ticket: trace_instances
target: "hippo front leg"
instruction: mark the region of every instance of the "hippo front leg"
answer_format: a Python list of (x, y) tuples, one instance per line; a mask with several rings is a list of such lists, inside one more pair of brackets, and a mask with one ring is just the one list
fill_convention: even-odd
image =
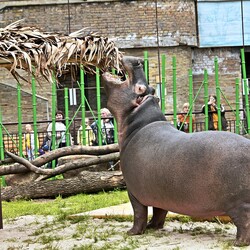
[(147, 225), (147, 228), (160, 229), (162, 229), (164, 225), (166, 216), (168, 212), (169, 211), (164, 210), (159, 208), (153, 207), (153, 215), (151, 219)]
[(134, 214), (134, 219), (133, 226), (127, 233), (130, 235), (134, 235), (143, 234), (146, 228), (147, 224), (148, 209), (147, 206), (142, 205), (132, 194), (128, 191), (129, 198), (131, 202), (133, 208)]
[(237, 233), (235, 245), (238, 246), (245, 246), (250, 245), (250, 203), (245, 203), (237, 207), (229, 212), (228, 213), (228, 214), (232, 219), (237, 228)]

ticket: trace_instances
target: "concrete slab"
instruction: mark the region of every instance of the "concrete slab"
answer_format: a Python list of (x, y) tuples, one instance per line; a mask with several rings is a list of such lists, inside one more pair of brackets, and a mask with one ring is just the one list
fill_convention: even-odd
[[(120, 216), (129, 216), (133, 215), (133, 211), (132, 206), (130, 202), (127, 203), (108, 207), (82, 213), (82, 215), (87, 215), (95, 217), (101, 217)], [(152, 215), (152, 208), (149, 208), (148, 210), (148, 214), (151, 215)]]
[[(87, 216), (86, 215), (97, 218), (102, 218), (118, 216), (133, 216), (133, 211), (132, 206), (130, 202), (129, 202), (127, 203), (126, 203), (109, 207), (99, 209), (82, 213), (76, 214), (69, 217)], [(168, 213), (168, 217), (172, 217), (181, 216), (181, 215), (170, 212)], [(148, 210), (148, 215), (151, 216), (152, 216), (152, 207), (149, 207)]]
[[(120, 217), (133, 216), (133, 211), (132, 206), (130, 202), (122, 204), (103, 208), (73, 215), (70, 216), (70, 218), (75, 218), (88, 215), (94, 218), (104, 218), (122, 216)], [(212, 218), (198, 218), (192, 217), (193, 222), (194, 221), (212, 221), (217, 220), (221, 222), (222, 223), (227, 223), (231, 221), (230, 217), (226, 216), (218, 216), (220, 217)], [(168, 212), (167, 217), (168, 218), (178, 219), (179, 218), (184, 216), (186, 215), (183, 215), (171, 212)], [(152, 216), (152, 207), (148, 207), (148, 216)]]

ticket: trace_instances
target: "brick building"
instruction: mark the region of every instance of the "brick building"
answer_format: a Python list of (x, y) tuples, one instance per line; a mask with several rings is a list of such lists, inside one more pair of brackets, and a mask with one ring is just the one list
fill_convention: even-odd
[[(101, 0), (97, 1), (91, 0), (79, 1), (75, 0), (39, 1), (33, 0), (19, 1), (0, 1), (0, 27), (4, 27), (12, 22), (22, 19), (25, 26), (37, 26), (45, 31), (54, 31), (67, 34), (83, 28), (87, 31), (96, 32), (102, 36), (112, 38), (116, 43), (117, 47), (127, 55), (131, 55), (143, 57), (144, 51), (148, 51), (149, 61), (149, 83), (156, 87), (160, 80), (160, 69), (161, 63), (159, 59), (162, 54), (166, 54), (166, 112), (170, 114), (173, 110), (172, 97), (172, 57), (176, 55), (177, 65), (177, 105), (180, 112), (183, 103), (188, 101), (188, 69), (193, 69), (194, 97), (202, 85), (204, 68), (208, 69), (209, 77), (209, 93), (215, 93), (214, 58), (218, 56), (219, 66), (219, 77), (222, 90), (231, 106), (235, 109), (235, 78), (242, 75), (241, 69), (240, 46), (218, 45), (200, 46), (205, 40), (198, 36), (204, 32), (199, 22), (202, 4), (209, 4), (210, 1), (200, 0), (161, 0), (155, 1), (131, 0)], [(3, 122), (17, 122), (16, 81), (5, 69), (0, 69), (0, 102), (3, 114)], [(38, 120), (44, 120), (51, 119), (51, 83), (43, 82), (37, 89), (39, 106), (37, 112)], [(23, 114), (23, 121), (32, 121), (32, 104), (30, 100), (31, 86), (21, 81), (22, 86)], [(78, 88), (76, 81), (72, 79), (72, 75), (65, 75), (60, 80), (61, 84), (57, 92), (58, 107), (63, 110), (63, 86)], [(87, 91), (86, 95), (92, 109), (96, 110), (95, 91), (95, 76), (86, 76)], [(198, 95), (193, 109), (199, 111), (204, 101), (203, 87)], [(249, 56), (246, 52), (247, 77), (250, 77)], [(71, 118), (78, 106), (71, 106), (70, 114)], [(105, 95), (102, 89), (102, 106), (105, 106)], [(226, 109), (230, 109), (228, 103), (222, 98)], [(197, 115), (197, 119), (202, 120), (204, 116)], [(249, 44), (244, 44), (247, 53)], [(225, 1), (215, 1), (219, 3), (228, 3)], [(79, 106), (79, 91), (77, 90), (78, 102)], [(233, 116), (229, 112), (228, 117)], [(40, 126), (40, 130), (45, 128)]]

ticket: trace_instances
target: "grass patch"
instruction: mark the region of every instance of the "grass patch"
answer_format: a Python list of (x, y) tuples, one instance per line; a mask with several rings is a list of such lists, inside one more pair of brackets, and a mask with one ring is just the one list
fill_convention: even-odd
[(39, 242), (43, 244), (43, 245), (48, 244), (54, 241), (58, 241), (63, 238), (61, 237), (49, 235), (48, 236), (46, 235), (42, 235), (42, 236), (38, 238), (37, 242)]
[(68, 215), (79, 213), (110, 206), (121, 204), (129, 201), (127, 191), (123, 190), (114, 190), (116, 191), (105, 192), (101, 192), (97, 194), (80, 194), (72, 196), (66, 198), (58, 197), (52, 200), (21, 200), (8, 202), (2, 201), (3, 219), (12, 219), (20, 216), (29, 215), (50, 215), (57, 216), (57, 220), (65, 220)]

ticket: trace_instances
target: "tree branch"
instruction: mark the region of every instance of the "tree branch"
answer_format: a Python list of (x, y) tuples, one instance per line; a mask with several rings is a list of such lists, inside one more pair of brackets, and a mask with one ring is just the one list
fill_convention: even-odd
[(52, 151), (50, 151), (44, 155), (41, 156), (30, 162), (32, 165), (26, 166), (22, 165), (24, 161), (18, 163), (12, 164), (14, 165), (2, 166), (0, 168), (0, 176), (11, 174), (15, 174), (24, 173), (30, 172), (29, 167), (35, 166), (36, 167), (40, 167), (53, 160), (64, 156), (73, 155), (103, 155), (112, 153), (117, 152), (119, 152), (119, 148), (118, 144), (109, 144), (111, 145), (101, 146), (73, 146), (60, 148)]
[(53, 169), (45, 169), (39, 168), (37, 167), (27, 160), (7, 151), (7, 154), (17, 162), (23, 165), (29, 170), (37, 174), (47, 175), (46, 176), (46, 177), (41, 178), (38, 180), (46, 179), (56, 175), (64, 173), (70, 170), (72, 170), (85, 167), (92, 165), (98, 164), (110, 161), (114, 161), (119, 160), (119, 152), (109, 154), (102, 156), (95, 156), (92, 158), (87, 159), (83, 161), (82, 159), (69, 162), (66, 163)]

